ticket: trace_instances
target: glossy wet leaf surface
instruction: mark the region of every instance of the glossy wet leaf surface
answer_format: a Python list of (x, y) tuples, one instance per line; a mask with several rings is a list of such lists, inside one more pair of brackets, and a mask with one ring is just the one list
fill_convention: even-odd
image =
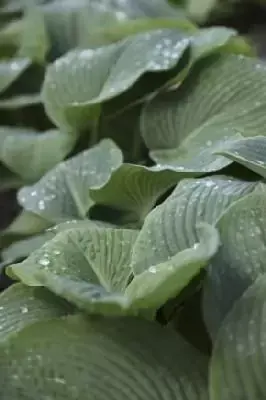
[[(32, 400), (40, 393), (47, 397), (55, 397), (59, 400), (87, 400), (88, 396), (102, 400), (109, 398), (121, 400), (125, 398), (143, 400), (148, 398), (152, 400), (164, 399), (175, 400), (205, 400), (207, 395), (206, 379), (207, 367), (205, 358), (182, 338), (174, 333), (158, 326), (138, 319), (86, 319), (80, 316), (71, 318), (53, 320), (46, 323), (35, 324), (26, 329), (4, 347), (0, 347), (1, 356), (0, 363), (0, 371), (3, 382), (0, 391), (3, 400), (11, 399), (20, 400), (22, 392), (27, 399)], [(183, 360), (177, 364), (176, 360)]]
[(265, 117), (265, 92), (264, 87), (266, 68), (264, 63), (247, 57), (231, 55), (225, 55), (204, 61), (195, 66), (191, 73), (180, 88), (170, 90), (164, 93), (160, 93), (151, 100), (144, 109), (141, 119), (141, 129), (143, 137), (154, 161), (162, 167), (185, 172), (200, 173), (216, 171), (232, 163), (229, 159), (217, 154), (222, 145), (230, 145), (230, 141), (245, 137), (252, 137), (256, 135), (264, 135)]
[(93, 203), (93, 201), (90, 196), (90, 189), (101, 187), (110, 179), (111, 174), (122, 164), (122, 153), (111, 140), (106, 139), (94, 147), (81, 153), (66, 161), (59, 164), (45, 175), (39, 182), (32, 186), (26, 187), (21, 189), (18, 195), (19, 203), (27, 210), (33, 212), (52, 222), (60, 222), (70, 219), (84, 219)]

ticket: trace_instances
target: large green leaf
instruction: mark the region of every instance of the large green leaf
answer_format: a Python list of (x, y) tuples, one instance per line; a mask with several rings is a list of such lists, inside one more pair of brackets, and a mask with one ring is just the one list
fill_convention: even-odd
[(207, 326), (213, 338), (214, 338), (225, 316), (230, 310), (234, 303), (253, 282), (266, 271), (265, 264), (266, 251), (265, 234), (266, 213), (265, 200), (266, 197), (265, 186), (260, 190), (256, 191), (233, 204), (221, 218), (217, 226), (220, 233), (222, 246), (209, 267), (207, 271), (207, 275), (205, 283), (204, 304), (204, 313)]
[(91, 313), (118, 314), (125, 313), (128, 308), (128, 302), (123, 292), (131, 275), (130, 262), (132, 248), (139, 231), (95, 227), (91, 226), (86, 228), (75, 228), (63, 231), (47, 242), (38, 250), (30, 255), (24, 262), (11, 266), (9, 270), (12, 275), (18, 277), (24, 283), (31, 286), (44, 286), (73, 303), (78, 307)]
[[(215, 28), (191, 33), (173, 29), (164, 29), (151, 31), (134, 35), (124, 40), (111, 45), (94, 49), (80, 50), (73, 51), (60, 58), (48, 69), (43, 86), (43, 98), (46, 110), (48, 114), (55, 124), (66, 127), (81, 128), (88, 125), (91, 119), (95, 118), (101, 102), (109, 100), (120, 95), (128, 90), (147, 72), (159, 73), (171, 70), (176, 66), (186, 50), (192, 45), (192, 62), (199, 58), (224, 45), (236, 32), (225, 28)], [(154, 90), (165, 82), (158, 81), (148, 91)], [(142, 88), (142, 92), (137, 96), (143, 96), (148, 89)], [(170, 79), (170, 75), (164, 79)]]
[(229, 145), (225, 144), (217, 152), (235, 162), (237, 162), (246, 167), (265, 178), (266, 176), (266, 136), (255, 136), (257, 137), (248, 138), (229, 143)]
[(190, 282), (200, 272), (202, 268), (206, 266), (217, 251), (219, 246), (219, 235), (215, 228), (205, 224), (201, 228), (201, 233), (199, 236), (199, 242), (195, 243), (193, 247), (182, 251), (171, 257), (165, 262), (152, 265), (145, 271), (134, 277), (132, 281), (126, 289), (125, 294), (131, 300), (133, 308), (140, 309), (147, 309), (156, 310), (168, 300), (177, 296)]
[(198, 242), (198, 231), (197, 227), (199, 223), (204, 222), (214, 225), (225, 210), (234, 202), (244, 195), (253, 191), (257, 186), (257, 182), (248, 182), (228, 177), (218, 176), (206, 178), (182, 180), (170, 197), (161, 205), (154, 209), (147, 217), (134, 246), (132, 258), (132, 265), (135, 273), (138, 274), (148, 269), (150, 266), (165, 262), (178, 253), (178, 252), (191, 247)]
[(68, 304), (44, 288), (30, 288), (20, 283), (18, 283), (5, 290), (0, 296), (0, 342), (4, 341), (27, 326), (43, 320), (47, 320), (69, 314), (72, 309)]
[(33, 182), (39, 179), (48, 171), (65, 158), (67, 154), (71, 151), (76, 141), (76, 137), (73, 135), (60, 132), (56, 130), (51, 130), (43, 133), (39, 133), (31, 129), (11, 127), (0, 127), (0, 139), (1, 143), (0, 148), (0, 161), (13, 172), (26, 182)]
[(265, 295), (266, 291), (266, 276), (262, 275), (256, 281), (235, 304), (232, 310), (225, 319), (219, 331), (215, 345), (210, 366), (210, 396), (211, 400), (224, 400), (230, 398), (237, 400), (262, 399), (266, 397), (265, 376), (265, 361), (266, 355), (265, 351), (266, 345), (265, 335), (266, 323), (266, 299)]
[(190, 42), (188, 35), (179, 31), (164, 29), (136, 35), (115, 44), (95, 49), (77, 50), (68, 53), (49, 67), (45, 79), (42, 94), (46, 111), (54, 123), (59, 126), (75, 128), (84, 128), (95, 114), (101, 102), (108, 100), (126, 91), (146, 72), (153, 72), (166, 71), (174, 67), (183, 55)]
[(91, 191), (91, 197), (95, 202), (95, 203), (114, 207), (114, 208), (129, 212), (132, 219), (141, 222), (143, 222), (146, 216), (151, 210), (160, 196), (165, 193), (168, 189), (176, 184), (182, 178), (182, 174), (179, 174), (172, 171), (158, 171), (153, 168), (148, 168), (144, 166), (132, 164), (122, 164), (120, 168), (113, 173), (110, 180), (100, 189)]
[(186, 19), (184, 13), (179, 10), (170, 7), (167, 1), (155, 0), (147, 2), (145, 1), (102, 1), (90, 1), (78, 0), (74, 3), (68, 0), (62, 1), (52, 1), (42, 7), (47, 27), (53, 46), (53, 53), (61, 55), (73, 48), (80, 47), (93, 47), (106, 44), (140, 31), (164, 27), (180, 27), (189, 29), (193, 29), (193, 24)]
[(195, 65), (188, 77), (180, 87), (155, 95), (144, 108), (141, 118), (141, 129), (143, 137), (154, 161), (163, 167), (171, 168), (178, 171), (187, 171), (197, 173), (202, 173), (222, 169), (232, 161), (216, 153), (224, 144), (233, 139), (243, 136), (265, 135), (266, 116), (265, 112), (266, 96), (265, 83), (266, 68), (264, 63), (247, 57), (231, 55), (224, 55), (206, 59)]
[(2, 400), (21, 400), (21, 395), (30, 400), (34, 400), (40, 396), (61, 400), (90, 400), (94, 399), (103, 400), (108, 399), (127, 400), (204, 400), (208, 399), (207, 388), (207, 363), (205, 358), (178, 335), (155, 324), (132, 318), (114, 319), (88, 319), (78, 316), (35, 324), (25, 329), (0, 348), (0, 371), (1, 381), (0, 394)]
[(49, 172), (38, 182), (32, 186), (23, 188), (19, 191), (18, 198), (21, 205), (27, 210), (35, 213), (52, 222), (62, 222), (62, 220), (78, 218), (79, 219), (85, 218), (89, 209), (94, 203), (90, 195), (90, 189), (102, 187), (110, 178), (111, 174), (122, 164), (122, 153), (111, 140), (105, 139), (96, 146), (88, 150), (82, 152), (70, 159), (59, 164)]

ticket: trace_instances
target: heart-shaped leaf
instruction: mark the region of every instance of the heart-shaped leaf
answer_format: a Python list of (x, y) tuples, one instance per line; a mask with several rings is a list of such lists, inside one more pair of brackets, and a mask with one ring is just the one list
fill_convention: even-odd
[(47, 398), (61, 398), (65, 400), (112, 399), (121, 400), (126, 398), (130, 400), (156, 400), (161, 399), (178, 400), (207, 400), (207, 360), (178, 334), (162, 328), (155, 323), (151, 323), (134, 318), (113, 319), (86, 319), (80, 316), (37, 323), (25, 329), (0, 348), (0, 371), (2, 382), (0, 389), (1, 400), (21, 400), (21, 394), (29, 400), (37, 398), (41, 394)]
[(143, 137), (154, 161), (163, 167), (185, 172), (202, 173), (219, 170), (229, 164), (231, 160), (215, 153), (229, 141), (244, 136), (265, 135), (266, 115), (264, 111), (266, 102), (266, 91), (264, 86), (266, 71), (265, 63), (247, 57), (231, 55), (223, 55), (212, 59), (208, 58), (195, 65), (191, 73), (179, 88), (173, 88), (167, 92), (157, 94), (144, 108), (141, 119), (141, 129)]
[(69, 314), (73, 309), (65, 302), (51, 293), (47, 289), (41, 288), (31, 288), (18, 283), (5, 290), (0, 296), (0, 343), (29, 325), (43, 320), (47, 320)]
[(255, 182), (248, 182), (226, 177), (218, 176), (208, 178), (183, 180), (176, 188), (172, 194), (164, 203), (153, 210), (147, 217), (134, 246), (132, 257), (132, 264), (135, 274), (139, 274), (147, 270), (151, 266), (165, 262), (182, 250), (192, 247), (199, 241), (197, 227), (201, 222), (205, 222), (211, 225), (215, 224), (223, 212), (234, 202), (244, 195), (253, 191), (259, 185)]
[(234, 303), (255, 280), (266, 271), (265, 264), (266, 251), (265, 234), (266, 209), (265, 204), (265, 184), (261, 188), (259, 186), (256, 191), (235, 203), (227, 210), (218, 223), (217, 227), (220, 233), (222, 244), (219, 251), (213, 260), (207, 271), (207, 275), (205, 283), (204, 302), (204, 309), (205, 321), (212, 336), (214, 338), (224, 318), (232, 307)]
[(39, 179), (48, 171), (65, 158), (67, 154), (71, 151), (76, 141), (76, 136), (69, 134), (64, 134), (56, 130), (51, 130), (43, 133), (39, 133), (33, 130), (23, 128), (0, 127), (0, 139), (1, 143), (0, 148), (0, 158), (1, 162), (24, 181), (27, 182), (33, 182)]
[(38, 182), (32, 186), (23, 188), (19, 191), (18, 198), (19, 202), (26, 210), (37, 214), (51, 222), (59, 222), (70, 219), (84, 219), (94, 202), (90, 196), (90, 189), (102, 187), (109, 180), (111, 175), (122, 163), (122, 153), (114, 143), (110, 139), (105, 139), (96, 146), (88, 150), (82, 152), (70, 159), (59, 164), (49, 172)]
[(125, 313), (128, 307), (127, 300), (123, 293), (131, 274), (130, 261), (132, 248), (139, 231), (92, 227), (82, 228), (63, 231), (47, 242), (38, 250), (30, 255), (23, 263), (13, 265), (8, 269), (12, 275), (17, 277), (24, 283), (31, 286), (45, 286), (53, 292), (73, 303), (78, 307), (91, 313), (116, 314)]
[(219, 235), (215, 228), (209, 225), (205, 224), (201, 228), (201, 234), (199, 234), (199, 242), (192, 247), (182, 251), (171, 257), (165, 262), (150, 266), (147, 270), (134, 277), (132, 281), (126, 289), (125, 294), (131, 300), (133, 308), (140, 309), (147, 309), (156, 310), (168, 300), (177, 296), (201, 270), (202, 268), (206, 266), (217, 251), (219, 246)]
[(84, 128), (95, 115), (100, 103), (117, 96), (126, 91), (146, 72), (156, 72), (169, 70), (175, 66), (184, 53), (190, 42), (188, 35), (175, 30), (169, 30), (165, 29), (139, 34), (112, 45), (95, 49), (77, 50), (68, 53), (48, 68), (43, 87), (42, 95), (46, 111), (53, 122), (59, 126), (77, 129)]
[(210, 400), (220, 400), (228, 398), (232, 398), (236, 400), (253, 399), (261, 399), (265, 398), (266, 394), (264, 370), (265, 370), (265, 355), (266, 342), (265, 338), (266, 322), (265, 307), (266, 277), (264, 273), (256, 281), (235, 304), (225, 319), (218, 333), (212, 356), (210, 367)]

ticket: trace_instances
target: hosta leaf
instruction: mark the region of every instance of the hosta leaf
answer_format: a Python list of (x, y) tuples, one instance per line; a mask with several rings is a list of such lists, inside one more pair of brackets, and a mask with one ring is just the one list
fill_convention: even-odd
[(207, 370), (206, 359), (180, 336), (153, 323), (131, 318), (115, 319), (89, 319), (79, 316), (35, 324), (25, 329), (1, 348), (0, 371), (2, 382), (0, 392), (2, 400), (20, 400), (22, 395), (29, 400), (35, 399), (41, 394), (46, 397), (68, 400), (108, 399), (151, 400), (165, 399), (174, 400), (207, 400), (206, 374)]
[(51, 293), (47, 289), (41, 288), (31, 288), (18, 283), (5, 290), (0, 296), (0, 343), (29, 325), (43, 320), (47, 320), (69, 314), (72, 308), (65, 302)]
[(165, 262), (150, 266), (147, 270), (135, 277), (126, 289), (125, 293), (132, 302), (132, 307), (137, 308), (147, 308), (156, 310), (168, 300), (175, 297), (179, 294), (210, 260), (216, 252), (219, 246), (219, 239), (218, 230), (206, 224), (201, 227), (201, 233), (199, 241), (193, 247), (184, 250), (171, 257)]
[(56, 1), (50, 2), (42, 7), (50, 37), (53, 44), (53, 52), (60, 55), (65, 53), (72, 48), (81, 47), (85, 48), (98, 46), (109, 43), (118, 39), (140, 31), (163, 27), (181, 27), (185, 29), (192, 29), (195, 27), (185, 17), (184, 12), (169, 6), (168, 2), (159, 0), (151, 1), (148, 4), (142, 0), (140, 1), (90, 1), (78, 0), (74, 3), (70, 0), (64, 1)]
[(32, 286), (44, 286), (73, 303), (80, 308), (93, 313), (114, 314), (124, 313), (127, 308), (127, 299), (123, 296), (123, 292), (131, 275), (130, 260), (132, 247), (139, 231), (106, 228), (106, 229), (91, 227), (89, 228), (72, 229), (64, 231), (55, 236), (51, 241), (45, 243), (40, 249), (33, 253), (22, 263), (13, 265), (9, 269), (11, 275), (19, 278), (26, 284)]
[(164, 203), (153, 210), (147, 217), (134, 246), (132, 258), (132, 265), (135, 273), (138, 274), (148, 269), (150, 266), (165, 262), (179, 252), (192, 246), (199, 241), (197, 227), (199, 223), (204, 222), (214, 225), (223, 212), (234, 202), (244, 195), (253, 191), (257, 186), (257, 182), (248, 182), (221, 176), (207, 178), (183, 180), (176, 188), (172, 194)]
[(220, 330), (215, 344), (211, 362), (210, 375), (210, 392), (211, 400), (223, 400), (227, 398), (232, 398), (236, 400), (257, 399), (262, 399), (266, 397), (265, 379), (264, 375), (266, 354), (265, 353), (266, 344), (265, 337), (266, 321), (265, 306), (266, 278), (263, 274), (244, 294), (235, 304), (232, 310), (225, 319)]
[(0, 127), (0, 139), (1, 143), (0, 148), (0, 161), (13, 172), (19, 176), (22, 180), (30, 182), (38, 180), (48, 171), (65, 158), (65, 157), (72, 149), (76, 140), (76, 136), (69, 134), (64, 134), (56, 130), (52, 130), (42, 133), (38, 133), (35, 131), (30, 129), (20, 128)]
[(254, 59), (241, 56), (229, 55), (224, 55), (204, 60), (197, 64), (188, 77), (180, 87), (166, 92), (157, 94), (144, 108), (141, 119), (141, 129), (143, 137), (154, 161), (164, 167), (171, 168), (178, 171), (187, 171), (197, 173), (201, 173), (213, 171), (220, 169), (231, 163), (229, 159), (214, 153), (230, 140), (239, 138), (241, 135), (246, 137), (265, 134), (266, 116), (264, 112), (266, 101), (266, 91), (263, 83), (266, 72), (265, 64)]
[(228, 158), (233, 161), (237, 162), (246, 167), (265, 178), (266, 176), (266, 137), (262, 136), (256, 136), (256, 137), (244, 139), (232, 142), (228, 145), (225, 144), (218, 152), (220, 154)]
[(181, 179), (182, 175), (169, 171), (158, 171), (152, 168), (148, 168), (140, 165), (130, 164), (122, 164), (121, 167), (114, 172), (110, 180), (100, 189), (91, 191), (91, 196), (96, 204), (102, 204), (126, 211), (132, 214), (132, 218), (138, 221), (143, 221), (148, 213), (154, 206), (158, 198)]
[(60, 126), (69, 126), (73, 128), (83, 128), (95, 113), (95, 109), (102, 102), (117, 96), (126, 91), (146, 72), (153, 72), (166, 71), (174, 67), (180, 59), (189, 44), (189, 38), (187, 34), (174, 30), (164, 29), (136, 35), (115, 44), (95, 49), (77, 50), (68, 53), (49, 67), (45, 79), (42, 93), (46, 111), (54, 123)]
[(6, 90), (24, 71), (29, 67), (31, 63), (30, 59), (23, 57), (25, 58), (14, 58), (10, 60), (0, 60), (0, 93)]
[(263, 191), (259, 190), (243, 198), (231, 206), (221, 218), (217, 226), (220, 233), (222, 245), (207, 271), (207, 275), (205, 283), (204, 304), (204, 312), (206, 324), (213, 338), (214, 338), (225, 316), (230, 310), (234, 303), (253, 282), (262, 274), (266, 273), (265, 262), (266, 253), (265, 232), (266, 211), (265, 202), (265, 186)]
[(122, 163), (122, 153), (111, 140), (105, 139), (96, 146), (88, 150), (82, 152), (70, 159), (59, 164), (49, 172), (38, 182), (32, 186), (23, 188), (19, 191), (18, 198), (21, 205), (27, 210), (35, 213), (52, 222), (62, 222), (62, 221), (76, 218), (81, 219), (85, 218), (89, 209), (93, 205), (93, 201), (90, 196), (90, 189), (102, 187), (109, 179), (111, 175)]

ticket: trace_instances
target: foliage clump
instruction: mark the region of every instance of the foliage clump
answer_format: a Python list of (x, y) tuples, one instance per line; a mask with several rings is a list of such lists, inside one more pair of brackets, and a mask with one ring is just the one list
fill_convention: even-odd
[(217, 27), (199, 29), (188, 19), (184, 10), (158, 0), (121, 1), (56, 0), (48, 2), (31, 2), (25, 7), (15, 1), (4, 4), (1, 10), (0, 51), (0, 190), (16, 189), (20, 213), (0, 237), (2, 262), (0, 280), (7, 274), (14, 283), (0, 294), (0, 400), (42, 399), (75, 400), (135, 399), (142, 400), (223, 400), (263, 399), (266, 394), (264, 379), (265, 337), (265, 312), (266, 132), (266, 64), (255, 57), (252, 48), (232, 29)]

